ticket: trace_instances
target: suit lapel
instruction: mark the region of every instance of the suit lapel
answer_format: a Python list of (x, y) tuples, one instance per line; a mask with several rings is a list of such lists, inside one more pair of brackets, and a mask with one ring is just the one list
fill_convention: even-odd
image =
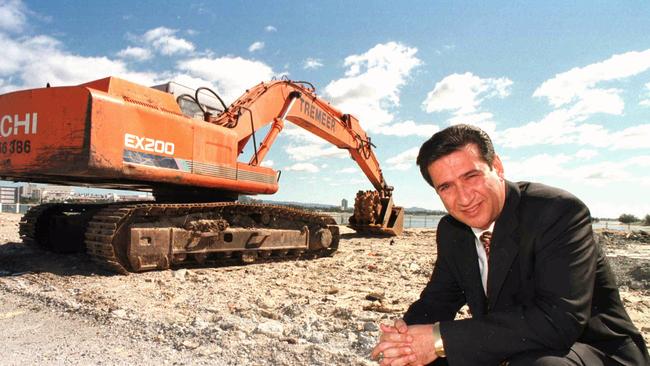
[(486, 302), (483, 290), (478, 262), (478, 256), (476, 250), (475, 237), (472, 231), (465, 225), (459, 223), (459, 229), (462, 230), (462, 234), (458, 236), (458, 242), (454, 244), (456, 260), (458, 264), (458, 268), (461, 269), (461, 274), (463, 281), (471, 290), (465, 289), (466, 296), (469, 304), (474, 305), (471, 310), (474, 315), (485, 314)]
[(491, 246), (488, 267), (488, 308), (491, 309), (495, 306), (504, 281), (509, 271), (514, 260), (517, 256), (519, 251), (518, 226), (518, 207), (521, 193), (517, 185), (510, 182), (506, 181), (506, 199), (503, 210), (495, 223), (491, 242)]

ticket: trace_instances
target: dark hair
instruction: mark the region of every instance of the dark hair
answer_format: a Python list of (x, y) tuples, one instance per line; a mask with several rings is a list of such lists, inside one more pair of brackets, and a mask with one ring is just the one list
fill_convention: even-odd
[(478, 147), (482, 159), (491, 167), (495, 156), (494, 148), (490, 137), (482, 130), (477, 127), (465, 124), (458, 124), (444, 129), (436, 133), (421, 146), (416, 162), (424, 179), (433, 187), (435, 188), (428, 171), (429, 165), (435, 161), (443, 157), (461, 149), (466, 145), (473, 143)]

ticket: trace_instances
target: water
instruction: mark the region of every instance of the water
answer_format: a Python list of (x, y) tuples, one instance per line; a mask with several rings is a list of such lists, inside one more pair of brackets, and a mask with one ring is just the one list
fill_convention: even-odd
[[(443, 216), (439, 215), (404, 215), (404, 228), (437, 228), (438, 223)], [(352, 214), (350, 213), (338, 213), (324, 212), (322, 213), (331, 216), (335, 219), (337, 223), (343, 225), (347, 225), (349, 218)]]
[(650, 226), (644, 226), (632, 224), (623, 224), (617, 221), (613, 220), (601, 220), (598, 222), (593, 222), (593, 229), (600, 229), (618, 231), (637, 231), (639, 230), (650, 231)]
[[(440, 219), (444, 216), (440, 215), (404, 215), (404, 228), (437, 228)], [(641, 230), (650, 231), (650, 227), (646, 226), (622, 224), (615, 220), (602, 220), (593, 223), (593, 228), (596, 229), (612, 230), (617, 231), (634, 231)], [(349, 217), (353, 214), (349, 213), (338, 213), (324, 212), (322, 213), (333, 217), (339, 225), (347, 225)]]

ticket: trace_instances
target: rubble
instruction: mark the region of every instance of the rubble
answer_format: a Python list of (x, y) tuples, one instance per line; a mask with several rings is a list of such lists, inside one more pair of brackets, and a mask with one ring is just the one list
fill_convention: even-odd
[[(201, 267), (142, 273), (123, 276), (106, 272), (92, 263), (83, 255), (62, 255), (45, 252), (23, 245), (16, 234), (18, 215), (0, 216), (0, 262), (0, 296), (10, 295), (20, 300), (14, 309), (0, 309), (0, 327), (6, 322), (43, 313), (52, 314), (61, 329), (75, 328), (67, 333), (70, 338), (76, 333), (85, 338), (83, 351), (58, 351), (38, 356), (23, 352), (13, 352), (10, 364), (48, 363), (85, 364), (125, 364), (129, 363), (255, 365), (373, 365), (368, 356), (377, 341), (380, 323), (388, 323), (400, 316), (417, 297), (429, 278), (435, 257), (435, 231), (428, 229), (408, 229), (404, 236), (395, 238), (357, 237), (345, 228), (339, 251), (329, 258), (294, 262), (290, 261), (226, 267)], [(650, 245), (627, 234), (603, 231), (598, 236), (617, 276), (626, 308), (646, 339), (650, 341)], [(9, 351), (40, 342), (27, 333), (18, 333), (24, 337), (10, 336), (3, 344)], [(61, 337), (48, 340), (63, 347), (70, 341)], [(470, 316), (465, 308), (460, 317)]]

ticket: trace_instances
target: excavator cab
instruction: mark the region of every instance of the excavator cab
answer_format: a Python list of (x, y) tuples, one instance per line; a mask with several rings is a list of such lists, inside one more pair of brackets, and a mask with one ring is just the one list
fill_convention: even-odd
[(208, 88), (195, 89), (173, 81), (154, 86), (152, 88), (166, 92), (174, 96), (183, 114), (188, 117), (200, 120), (204, 120), (204, 114), (207, 112), (212, 115), (216, 115), (223, 111), (223, 107), (218, 96), (208, 91)]

